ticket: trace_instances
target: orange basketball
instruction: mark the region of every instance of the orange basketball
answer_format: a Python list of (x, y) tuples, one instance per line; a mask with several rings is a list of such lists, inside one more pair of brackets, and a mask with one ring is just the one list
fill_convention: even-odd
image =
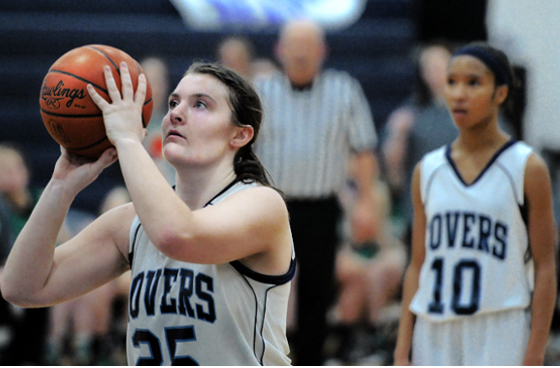
[[(101, 111), (91, 99), (86, 89), (87, 84), (91, 83), (102, 97), (110, 101), (108, 94), (103, 71), (105, 65), (111, 66), (116, 83), (120, 91), (121, 83), (119, 65), (123, 60), (127, 63), (135, 91), (138, 84), (138, 77), (143, 71), (139, 63), (126, 53), (114, 47), (103, 45), (85, 45), (71, 50), (60, 57), (50, 68), (43, 81), (40, 97), (40, 106), (42, 118), (45, 126), (56, 142), (71, 152), (83, 156), (91, 158), (97, 158), (108, 148), (112, 146), (107, 137)], [(151, 86), (148, 81), (146, 97), (143, 109), (142, 116), (144, 127), (148, 125), (152, 112), (153, 107)]]

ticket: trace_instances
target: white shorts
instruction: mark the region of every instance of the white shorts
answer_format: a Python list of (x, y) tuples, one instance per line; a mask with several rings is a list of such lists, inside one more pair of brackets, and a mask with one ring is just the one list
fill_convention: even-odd
[(491, 366), (522, 365), (530, 333), (530, 309), (515, 309), (499, 312), (491, 313), (444, 322), (433, 322), (422, 316), (417, 317), (413, 332), (412, 353), (412, 365), (449, 366), (459, 366), (463, 365), (472, 366)]

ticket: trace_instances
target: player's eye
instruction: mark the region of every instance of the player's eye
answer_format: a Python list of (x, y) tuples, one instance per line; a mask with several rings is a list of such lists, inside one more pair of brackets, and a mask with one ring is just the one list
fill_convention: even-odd
[(195, 108), (207, 108), (207, 106), (205, 102), (201, 100), (197, 100), (194, 105)]
[(478, 78), (473, 78), (468, 81), (468, 85), (471, 86), (476, 86), (480, 85), (480, 82)]

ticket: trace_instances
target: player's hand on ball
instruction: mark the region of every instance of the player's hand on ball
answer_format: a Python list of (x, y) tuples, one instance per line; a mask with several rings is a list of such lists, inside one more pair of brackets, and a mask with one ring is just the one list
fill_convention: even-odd
[(56, 163), (53, 174), (53, 180), (64, 182), (69, 190), (73, 191), (75, 195), (95, 180), (104, 169), (114, 163), (117, 159), (117, 153), (115, 148), (108, 148), (95, 162), (91, 159), (71, 153), (63, 147), (61, 147), (61, 155)]
[(103, 97), (100, 96), (92, 85), (88, 83), (87, 90), (95, 104), (101, 109), (108, 137), (112, 144), (118, 148), (118, 143), (128, 140), (138, 140), (142, 141), (145, 136), (145, 129), (142, 124), (142, 110), (146, 93), (147, 84), (145, 75), (141, 74), (138, 80), (138, 87), (136, 93), (134, 90), (127, 64), (123, 62), (120, 65), (122, 91), (119, 91), (110, 68), (108, 66), (104, 67), (104, 73), (109, 95), (111, 102), (106, 101)]

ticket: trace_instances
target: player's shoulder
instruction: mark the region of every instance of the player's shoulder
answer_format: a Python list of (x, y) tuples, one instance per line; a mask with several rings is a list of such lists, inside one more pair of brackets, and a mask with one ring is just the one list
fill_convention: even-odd
[(283, 196), (275, 189), (269, 186), (252, 183), (243, 187), (239, 190), (231, 194), (224, 202), (228, 200), (245, 200), (253, 202), (266, 202), (267, 204), (281, 206), (286, 208), (286, 205)]
[(272, 187), (253, 183), (248, 185), (242, 189), (235, 192), (223, 200), (224, 204), (229, 203), (237, 207), (242, 207), (249, 211), (256, 213), (261, 213), (262, 219), (269, 218), (267, 219), (274, 218), (278, 219), (287, 218), (288, 214), (286, 203), (282, 194)]
[(437, 167), (444, 163), (448, 162), (447, 155), (448, 157), (450, 147), (449, 145), (445, 145), (438, 148), (432, 150), (426, 153), (418, 163), (418, 165), (422, 167), (422, 170), (428, 170), (431, 168)]
[(523, 141), (510, 140), (499, 150), (498, 159), (502, 161), (508, 162), (517, 161), (525, 161), (530, 156), (534, 153), (534, 149)]
[(544, 159), (536, 152), (532, 151), (527, 157), (527, 161), (525, 167), (525, 177), (528, 179), (544, 178), (548, 178), (549, 174), (548, 166)]

